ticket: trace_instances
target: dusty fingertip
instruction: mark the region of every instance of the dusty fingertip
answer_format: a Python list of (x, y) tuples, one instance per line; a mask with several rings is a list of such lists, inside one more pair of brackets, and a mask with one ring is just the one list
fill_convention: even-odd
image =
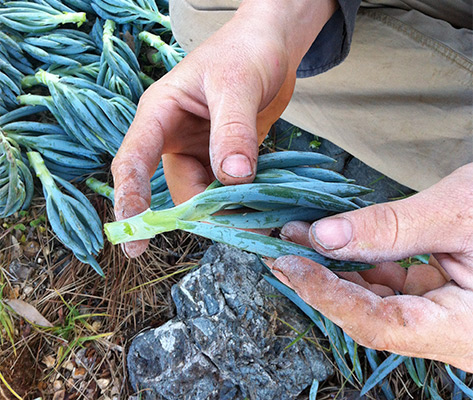
[(281, 231), (280, 236), (282, 240), (290, 241), (307, 246), (310, 246), (309, 237), (308, 235), (310, 227), (309, 223), (301, 221), (292, 221), (287, 223), (282, 227)]
[(386, 286), (379, 284), (371, 284), (370, 286), (370, 290), (377, 295), (381, 297), (383, 297), (394, 296), (395, 294), (394, 290)]
[(292, 259), (296, 258), (296, 256), (284, 256), (277, 258), (272, 264), (271, 269), (274, 270), (278, 271), (282, 273), (286, 273), (286, 272), (291, 270)]
[(304, 283), (306, 279), (312, 272), (314, 268), (311, 261), (299, 256), (283, 256), (278, 258), (273, 265), (273, 271), (276, 270), (282, 274), (290, 281), (292, 286), (296, 286), (300, 283)]
[(276, 270), (272, 270), (273, 275), (281, 282), (287, 286), (291, 287), (291, 283), (287, 277), (282, 273)]
[(149, 197), (144, 193), (137, 194), (131, 193), (124, 196), (117, 196), (115, 199), (115, 204), (114, 211), (117, 221), (132, 217), (141, 213), (149, 208), (150, 202), (144, 196)]
[(138, 257), (144, 253), (147, 247), (149, 241), (145, 240), (139, 240), (141, 241), (130, 242), (122, 244), (122, 248), (127, 258), (134, 258)]

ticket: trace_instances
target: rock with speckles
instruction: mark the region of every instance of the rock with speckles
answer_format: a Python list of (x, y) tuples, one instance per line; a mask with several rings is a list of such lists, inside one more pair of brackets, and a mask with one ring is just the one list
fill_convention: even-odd
[(177, 316), (160, 327), (140, 334), (133, 341), (128, 354), (128, 367), (131, 384), (146, 399), (193, 400), (232, 399), (284, 400), (294, 399), (312, 383), (313, 379), (323, 380), (333, 373), (330, 364), (324, 355), (310, 342), (302, 340), (285, 349), (298, 335), (280, 320), (286, 322), (300, 332), (305, 330), (311, 321), (297, 311), (296, 307), (281, 295), (262, 278), (263, 267), (256, 256), (245, 253), (225, 245), (218, 244), (211, 247), (203, 258), (200, 268), (184, 277), (181, 282), (172, 288), (172, 296), (176, 306)]

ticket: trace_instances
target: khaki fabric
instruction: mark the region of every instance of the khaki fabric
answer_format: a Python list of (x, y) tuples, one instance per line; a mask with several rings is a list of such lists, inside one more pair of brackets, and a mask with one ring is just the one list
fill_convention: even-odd
[(473, 19), (472, 15), (473, 11), (473, 4), (471, 0), (365, 0), (361, 2), (361, 7), (381, 7), (385, 8), (389, 7), (407, 11), (412, 10), (416, 10), (426, 15), (434, 18), (443, 20), (458, 28), (464, 28), (473, 29)]
[[(423, 2), (435, 10), (430, 13), (436, 15), (445, 11), (445, 4), (457, 4), (449, 23), (410, 8), (420, 1), (402, 1), (403, 7), (393, 7), (401, 1), (386, 0), (391, 6), (383, 7), (382, 1), (372, 1), (370, 7), (361, 8), (357, 18), (350, 54), (342, 64), (318, 76), (297, 80), (294, 95), (282, 118), (316, 135), (330, 140), (377, 170), (403, 184), (417, 190), (430, 186), (460, 166), (473, 161), (473, 32), (466, 28), (456, 28), (451, 25), (464, 26), (466, 21), (471, 21), (471, 9), (463, 0)], [(194, 48), (232, 17), (235, 1), (219, 0), (216, 8), (208, 4), (199, 10), (191, 5), (198, 0), (171, 0), (171, 20), (176, 39), (188, 51)], [(469, 18), (458, 18), (458, 10), (469, 13)]]

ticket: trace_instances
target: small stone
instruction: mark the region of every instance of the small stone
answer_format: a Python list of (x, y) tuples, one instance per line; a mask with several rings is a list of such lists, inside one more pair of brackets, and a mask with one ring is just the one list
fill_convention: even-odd
[(66, 391), (63, 389), (55, 392), (52, 400), (63, 400), (65, 397)]
[(102, 326), (101, 322), (99, 321), (94, 321), (92, 324), (92, 329), (96, 332), (98, 332)]
[(102, 378), (97, 380), (97, 384), (98, 386), (102, 391), (109, 386), (110, 382), (111, 382), (110, 379), (109, 379)]
[(63, 383), (61, 381), (57, 380), (56, 379), (53, 383), (53, 390), (56, 391), (61, 390), (63, 387)]
[(82, 367), (78, 367), (74, 369), (72, 373), (72, 378), (76, 380), (84, 378), (87, 372), (88, 371), (84, 368)]
[(11, 255), (13, 259), (17, 259), (21, 258), (22, 254), (23, 254), (22, 249), (17, 239), (12, 235), (11, 238)]
[(112, 394), (112, 398), (114, 398), (120, 394), (120, 384), (116, 383), (115, 382), (111, 389), (110, 394), (111, 396)]
[(25, 286), (25, 288), (23, 290), (23, 295), (25, 296), (29, 296), (34, 290), (35, 289), (31, 286)]
[(97, 360), (97, 355), (95, 350), (92, 346), (87, 348), (83, 348), (79, 350), (76, 354), (75, 361), (79, 367), (80, 366), (81, 366), (86, 368), (90, 370), (93, 368)]
[(70, 361), (67, 361), (67, 362), (63, 364), (63, 368), (64, 368), (69, 371), (73, 371), (74, 367), (75, 368), (74, 364)]
[(18, 260), (16, 259), (11, 262), (9, 268), (10, 272), (18, 279), (23, 281), (27, 280), (30, 276), (33, 270), (32, 268), (28, 266), (23, 264)]
[(49, 356), (45, 356), (42, 361), (46, 366), (48, 368), (52, 368), (54, 367), (56, 363), (56, 358), (51, 355), (47, 355)]
[(23, 247), (23, 253), (26, 257), (31, 258), (35, 258), (39, 252), (40, 250), (40, 246), (38, 242), (33, 240), (31, 240), (26, 243)]

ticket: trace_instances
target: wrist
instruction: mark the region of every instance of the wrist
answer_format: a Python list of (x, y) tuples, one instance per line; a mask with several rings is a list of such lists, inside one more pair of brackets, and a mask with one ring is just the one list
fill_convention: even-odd
[(248, 26), (253, 37), (269, 36), (273, 42), (278, 41), (281, 56), (287, 60), (289, 70), (296, 70), (302, 59), (326, 23), (338, 8), (338, 2), (334, 0), (286, 0), (282, 1), (268, 0), (243, 0), (233, 19), (241, 26)]

